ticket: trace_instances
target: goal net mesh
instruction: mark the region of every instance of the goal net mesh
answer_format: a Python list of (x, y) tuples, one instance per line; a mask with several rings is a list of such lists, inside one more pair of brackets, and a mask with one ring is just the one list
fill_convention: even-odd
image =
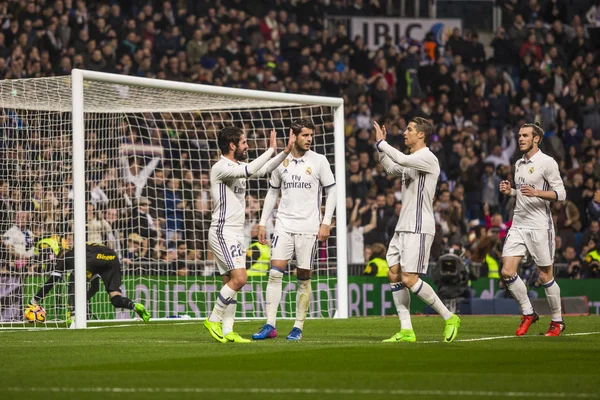
[[(292, 118), (311, 119), (316, 127), (312, 150), (325, 155), (335, 169), (332, 107), (257, 100), (98, 82), (84, 81), (84, 114), (86, 198), (86, 241), (108, 246), (116, 251), (122, 263), (122, 294), (148, 307), (152, 318), (205, 318), (212, 309), (221, 281), (208, 244), (208, 229), (211, 221), (210, 168), (219, 157), (216, 135), (223, 127), (233, 125), (243, 128), (248, 138), (250, 161), (267, 149), (270, 129), (277, 130), (281, 152)], [(43, 239), (54, 238), (57, 243), (73, 243), (73, 232), (72, 123), (71, 77), (0, 81), (0, 231), (2, 238), (0, 261), (0, 327), (34, 326), (23, 317), (26, 306), (53, 270), (55, 251), (44, 244)], [(336, 236), (334, 227), (330, 240), (318, 247), (314, 265), (313, 294), (309, 313), (310, 317), (333, 317), (336, 305)], [(113, 308), (100, 278), (88, 276), (88, 320), (130, 320), (136, 316), (132, 311)], [(267, 274), (253, 274), (238, 298), (237, 318), (264, 318)], [(249, 178), (246, 196), (246, 245), (250, 246), (268, 188), (268, 179)], [(39, 326), (64, 326), (68, 294), (68, 274), (40, 303), (46, 312), (46, 322)], [(293, 260), (285, 277), (280, 317), (293, 317), (296, 286)], [(273, 231), (275, 210), (266, 229), (269, 233)], [(255, 260), (248, 258), (248, 267)]]

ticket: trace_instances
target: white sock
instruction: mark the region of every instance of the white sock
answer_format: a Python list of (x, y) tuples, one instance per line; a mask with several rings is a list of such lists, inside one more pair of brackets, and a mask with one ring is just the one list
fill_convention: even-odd
[(209, 318), (209, 322), (222, 322), (226, 309), (229, 305), (232, 299), (236, 298), (237, 292), (225, 284), (222, 288), (219, 293), (212, 312)]
[(547, 283), (543, 285), (545, 289), (546, 296), (552, 313), (552, 321), (562, 321), (561, 304), (560, 288), (553, 278), (552, 280)]
[(303, 330), (303, 326), (307, 313), (310, 304), (311, 294), (312, 294), (311, 279), (305, 280), (298, 280), (298, 287), (296, 301), (296, 319), (293, 327)]
[(411, 291), (427, 304), (433, 308), (445, 321), (452, 317), (452, 313), (450, 312), (439, 298), (433, 289), (429, 284), (425, 282), (420, 279), (418, 279), (416, 283), (410, 289)]
[(236, 312), (237, 306), (237, 292), (227, 307), (224, 314), (222, 327), (222, 331), (224, 336), (228, 334), (233, 331), (234, 320)]
[(533, 314), (534, 311), (529, 298), (528, 297), (527, 289), (524, 283), (517, 273), (516, 275), (511, 278), (505, 280), (506, 285), (508, 289), (519, 304), (523, 315), (528, 315)]
[(401, 329), (413, 329), (410, 314), (410, 294), (407, 288), (401, 283), (392, 283), (391, 287), (393, 299), (395, 304), (400, 321), (400, 325)]
[(276, 327), (276, 320), (278, 308), (281, 300), (282, 294), (282, 283), (283, 273), (280, 269), (271, 268), (269, 272), (269, 277), (266, 292), (266, 302), (267, 324)]

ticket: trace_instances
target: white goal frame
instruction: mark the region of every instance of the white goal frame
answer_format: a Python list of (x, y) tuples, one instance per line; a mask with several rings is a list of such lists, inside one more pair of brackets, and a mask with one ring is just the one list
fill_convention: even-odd
[(86, 310), (86, 259), (85, 255), (86, 231), (85, 157), (84, 100), (85, 81), (91, 81), (141, 87), (210, 95), (227, 96), (252, 100), (271, 101), (287, 104), (325, 105), (334, 108), (335, 174), (337, 186), (336, 224), (337, 228), (336, 245), (337, 311), (333, 318), (348, 318), (348, 294), (346, 210), (345, 166), (344, 107), (342, 98), (292, 94), (212, 86), (122, 75), (77, 69), (73, 69), (71, 74), (72, 92), (73, 166), (74, 220), (75, 278), (75, 304), (76, 316), (73, 328), (84, 330), (87, 326), (87, 314), (77, 310)]

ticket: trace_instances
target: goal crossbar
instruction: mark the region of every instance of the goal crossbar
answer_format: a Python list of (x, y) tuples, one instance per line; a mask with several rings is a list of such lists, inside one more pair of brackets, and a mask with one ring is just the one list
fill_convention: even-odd
[[(71, 99), (67, 94), (55, 104), (44, 104), (51, 111), (72, 111), (73, 146), (74, 232), (85, 232), (86, 216), (85, 135), (84, 112), (153, 112), (184, 111), (189, 102), (189, 110), (210, 110), (253, 109), (279, 106), (308, 105), (332, 106), (334, 113), (335, 161), (335, 174), (337, 185), (336, 223), (337, 227), (337, 310), (335, 318), (348, 318), (348, 290), (346, 244), (346, 231), (344, 125), (343, 99), (319, 96), (303, 95), (220, 87), (198, 84), (177, 82), (74, 69), (71, 75)], [(127, 100), (128, 91), (115, 89), (114, 93), (103, 93), (100, 101), (90, 102), (85, 94), (87, 90), (94, 90), (94, 82), (113, 84), (123, 88), (142, 91), (155, 89), (183, 94), (183, 104), (141, 104)], [(86, 310), (85, 235), (78, 234), (74, 236), (75, 260), (75, 310)], [(195, 95), (209, 96), (217, 101), (205, 107), (197, 103), (192, 106)], [(75, 328), (86, 328), (87, 322), (84, 312), (79, 312), (75, 322)], [(19, 103), (9, 106), (19, 109)], [(13, 95), (8, 98), (15, 100), (19, 98)], [(232, 100), (245, 100), (237, 103)], [(69, 79), (64, 77), (51, 79)], [(131, 98), (140, 99), (139, 95)], [(69, 107), (64, 109), (66, 103)]]

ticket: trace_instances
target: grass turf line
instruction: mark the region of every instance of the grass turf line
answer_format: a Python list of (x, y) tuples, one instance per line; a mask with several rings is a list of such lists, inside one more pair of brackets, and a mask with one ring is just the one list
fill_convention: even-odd
[[(310, 320), (306, 322), (303, 341), (296, 343), (285, 342), (285, 338), (294, 321), (278, 322), (279, 337), (273, 340), (242, 345), (216, 343), (199, 323), (176, 324), (160, 323), (112, 329), (45, 331), (24, 331), (8, 334), (0, 333), (0, 399), (77, 399), (81, 398), (158, 399), (198, 398), (199, 393), (213, 399), (219, 390), (226, 399), (259, 399), (280, 397), (287, 399), (330, 398), (388, 398), (399, 394), (419, 399), (447, 397), (476, 399), (513, 398), (599, 398), (600, 386), (597, 369), (600, 351), (600, 323), (599, 317), (574, 317), (566, 319), (568, 336), (548, 338), (542, 336), (550, 321), (546, 317), (533, 326), (525, 338), (513, 338), (519, 317), (475, 317), (465, 316), (456, 343), (442, 343), (443, 321), (438, 317), (413, 318), (418, 343), (379, 343), (399, 330), (397, 318), (353, 318), (346, 320)], [(246, 338), (261, 327), (262, 321), (236, 323), (236, 330)]]

